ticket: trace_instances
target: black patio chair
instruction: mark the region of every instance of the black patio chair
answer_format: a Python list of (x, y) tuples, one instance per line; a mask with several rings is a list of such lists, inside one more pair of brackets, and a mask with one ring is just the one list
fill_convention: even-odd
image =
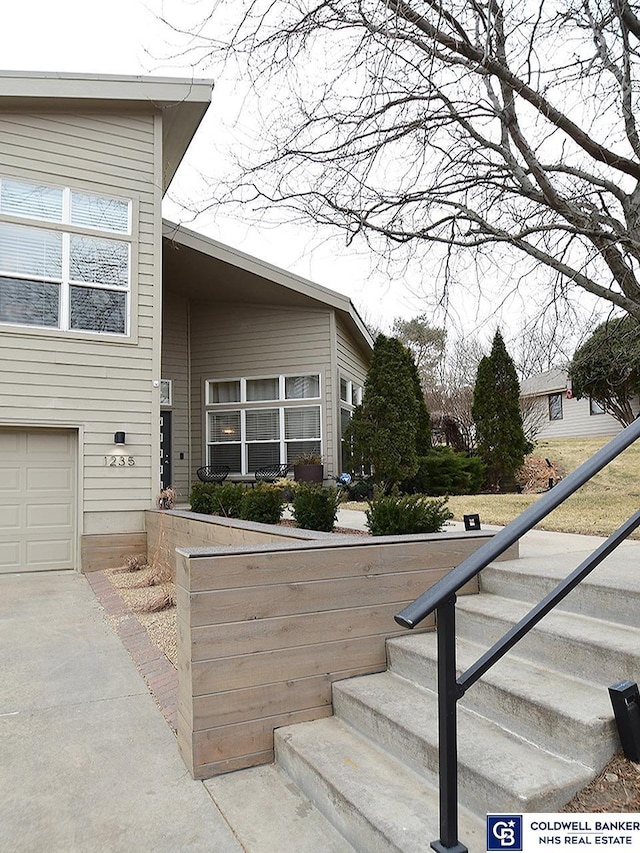
[(200, 481), (207, 482), (222, 483), (227, 477), (231, 467), (224, 465), (211, 465), (200, 467), (196, 472)]
[(275, 465), (266, 467), (255, 471), (255, 478), (256, 482), (261, 482), (272, 483), (281, 478), (286, 477), (287, 473), (291, 466), (287, 463), (282, 465)]

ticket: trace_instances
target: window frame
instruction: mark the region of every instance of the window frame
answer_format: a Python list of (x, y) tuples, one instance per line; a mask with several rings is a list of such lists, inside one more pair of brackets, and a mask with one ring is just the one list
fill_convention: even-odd
[[(58, 299), (58, 321), (56, 325), (42, 325), (8, 320), (0, 322), (1, 331), (23, 334), (37, 334), (88, 337), (117, 342), (132, 342), (137, 336), (132, 333), (137, 327), (137, 238), (138, 200), (133, 194), (126, 196), (110, 193), (105, 194), (101, 188), (80, 184), (55, 184), (20, 175), (1, 173), (0, 178), (0, 194), (3, 180), (21, 183), (48, 190), (59, 190), (62, 194), (62, 207), (60, 219), (44, 218), (24, 213), (5, 213), (0, 211), (0, 224), (60, 234), (62, 239), (62, 277), (30, 276), (26, 274), (0, 271), (0, 277), (17, 282), (35, 281), (56, 286)], [(126, 282), (125, 286), (108, 283), (81, 281), (70, 278), (72, 236), (123, 243), (126, 247)], [(124, 331), (112, 331), (95, 328), (72, 327), (72, 288), (124, 295)], [(122, 203), (127, 205), (127, 232), (87, 225), (76, 225), (71, 222), (71, 199), (74, 192), (79, 195), (90, 196)]]
[[(212, 436), (212, 414), (237, 412), (240, 417), (240, 439), (236, 443), (240, 445), (240, 470), (231, 473), (241, 476), (250, 476), (256, 469), (249, 466), (249, 449), (251, 445), (264, 444), (278, 445), (279, 465), (288, 463), (288, 446), (294, 442), (308, 441), (317, 443), (319, 454), (323, 453), (324, 439), (322, 393), (322, 372), (318, 370), (307, 370), (288, 373), (223, 377), (205, 380), (203, 392), (205, 425), (204, 430), (204, 457), (208, 464), (214, 464), (213, 460), (214, 448), (221, 444), (231, 444), (232, 442), (215, 442)], [(319, 435), (318, 439), (286, 438), (286, 409), (313, 409), (318, 411)], [(247, 415), (258, 411), (278, 411), (278, 437), (271, 440), (248, 440)], [(286, 397), (286, 380), (292, 378), (317, 376), (318, 386), (318, 397)], [(278, 400), (247, 400), (247, 382), (263, 380), (272, 380), (277, 378)], [(240, 391), (240, 401), (234, 402), (211, 403), (211, 386), (222, 383), (239, 383)]]
[[(344, 432), (348, 424), (352, 418), (355, 410), (362, 402), (364, 390), (363, 385), (341, 373), (338, 378), (339, 382), (339, 406), (338, 421), (340, 429), (340, 466), (342, 472), (346, 471), (346, 452), (344, 442)], [(343, 397), (342, 390), (344, 382), (347, 397)], [(346, 423), (343, 429), (343, 414), (346, 415)]]
[(598, 416), (603, 415), (607, 413), (605, 407), (600, 403), (592, 397), (590, 395), (589, 400), (589, 416)]
[[(556, 392), (548, 394), (548, 409), (549, 421), (551, 422), (563, 420), (563, 397), (562, 392)], [(558, 409), (554, 414), (554, 405), (558, 404)]]

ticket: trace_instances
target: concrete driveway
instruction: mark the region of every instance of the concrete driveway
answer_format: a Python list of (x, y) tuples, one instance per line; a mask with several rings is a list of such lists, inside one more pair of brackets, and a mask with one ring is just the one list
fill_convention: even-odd
[(0, 849), (9, 853), (109, 851), (172, 853), (179, 851), (204, 851), (222, 853), (242, 850), (202, 783), (191, 780), (179, 756), (174, 735), (157, 708), (145, 684), (119, 640), (107, 624), (84, 575), (70, 572), (0, 575), (0, 791)]

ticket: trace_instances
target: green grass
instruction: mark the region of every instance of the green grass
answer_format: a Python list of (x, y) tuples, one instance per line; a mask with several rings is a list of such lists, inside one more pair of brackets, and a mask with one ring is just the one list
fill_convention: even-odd
[[(640, 441), (629, 448), (564, 503), (537, 525), (539, 529), (606, 536), (616, 529), (640, 507)], [(450, 496), (449, 506), (456, 520), (462, 520), (463, 514), (478, 513), (483, 523), (505, 525), (541, 496), (535, 495), (507, 494), (488, 495)], [(532, 453), (533, 457), (548, 458), (558, 465), (565, 475), (571, 472), (607, 442), (604, 438), (550, 439), (540, 441)], [(353, 508), (366, 509), (366, 503), (348, 505)], [(633, 534), (631, 538), (640, 539), (640, 530)]]

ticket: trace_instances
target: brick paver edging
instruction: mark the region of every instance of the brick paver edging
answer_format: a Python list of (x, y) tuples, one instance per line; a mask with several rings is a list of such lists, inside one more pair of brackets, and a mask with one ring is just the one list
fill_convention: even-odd
[(177, 671), (171, 662), (151, 640), (143, 625), (130, 611), (104, 571), (95, 571), (84, 575), (107, 616), (116, 617), (112, 622), (114, 629), (142, 676), (166, 720), (175, 732), (177, 724), (177, 701), (178, 679)]

